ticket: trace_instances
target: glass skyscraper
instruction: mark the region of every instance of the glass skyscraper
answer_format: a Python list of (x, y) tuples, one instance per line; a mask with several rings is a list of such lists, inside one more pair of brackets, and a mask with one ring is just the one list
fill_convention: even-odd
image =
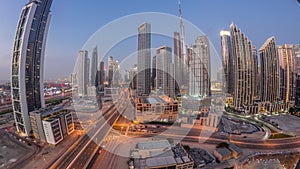
[(138, 27), (138, 44), (137, 67), (138, 71), (137, 80), (137, 94), (140, 95), (149, 95), (151, 91), (151, 24), (149, 23), (144, 23)]
[(19, 133), (26, 135), (30, 135), (31, 131), (29, 112), (45, 107), (44, 94), (44, 58), (47, 34), (50, 20), (50, 8), (53, 0), (30, 0), (22, 9), (19, 20), (14, 41), (11, 76), (11, 86), (13, 109), (17, 129)]
[(224, 31), (224, 30), (220, 32), (221, 42), (222, 56), (222, 60), (225, 78), (225, 83), (224, 87), (226, 92), (232, 94), (233, 96), (234, 92), (234, 60), (232, 52), (232, 48), (230, 36), (230, 32), (228, 31)]
[(210, 50), (209, 41), (207, 37), (208, 36), (199, 36), (195, 41), (194, 45), (188, 50), (190, 50), (189, 63), (189, 95), (193, 96), (194, 97), (199, 97), (204, 98), (211, 95), (211, 78), (210, 57)]

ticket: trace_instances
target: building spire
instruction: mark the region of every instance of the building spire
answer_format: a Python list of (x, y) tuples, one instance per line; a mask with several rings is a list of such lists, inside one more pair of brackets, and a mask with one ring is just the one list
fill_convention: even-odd
[(182, 12), (181, 6), (181, 2), (182, 1), (178, 0), (179, 13), (180, 17), (179, 15), (180, 19), (180, 36), (182, 51), (182, 56), (184, 64), (187, 64), (186, 53), (185, 37), (185, 33), (183, 21)]

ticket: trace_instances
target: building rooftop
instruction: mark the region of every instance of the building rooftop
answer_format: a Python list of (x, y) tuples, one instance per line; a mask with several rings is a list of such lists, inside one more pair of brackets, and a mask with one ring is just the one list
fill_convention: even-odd
[(146, 159), (146, 165), (149, 167), (166, 166), (175, 165), (177, 164), (173, 156), (168, 156), (166, 157), (158, 157)]
[(224, 156), (231, 155), (231, 151), (226, 148), (217, 148), (216, 150), (220, 155)]
[(159, 141), (141, 142), (137, 144), (137, 148), (143, 150), (159, 149), (170, 148), (170, 145), (168, 141), (166, 140), (163, 140)]
[(158, 99), (154, 98), (150, 97), (152, 98), (146, 98), (147, 102), (151, 104), (153, 104), (160, 103)]

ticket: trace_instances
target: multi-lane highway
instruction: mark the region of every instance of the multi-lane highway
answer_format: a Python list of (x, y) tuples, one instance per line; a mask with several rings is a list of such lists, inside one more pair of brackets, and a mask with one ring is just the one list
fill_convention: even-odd
[(78, 143), (74, 144), (68, 151), (54, 162), (50, 167), (54, 169), (58, 168), (79, 169), (88, 167), (92, 159), (99, 149), (99, 147), (106, 136), (120, 115), (126, 108), (125, 99), (126, 94), (123, 93), (118, 101), (110, 109), (103, 113), (103, 116), (99, 119), (97, 121), (81, 139)]

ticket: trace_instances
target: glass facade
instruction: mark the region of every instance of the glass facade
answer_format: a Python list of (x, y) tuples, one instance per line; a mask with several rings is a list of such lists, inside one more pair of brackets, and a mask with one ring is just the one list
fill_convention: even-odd
[(43, 107), (44, 103), (43, 92), (43, 72), (43, 57), (45, 45), (45, 39), (47, 34), (50, 9), (53, 0), (31, 0), (22, 10), (18, 24), (15, 37), (13, 51), (11, 76), (12, 92), (12, 96), (17, 127), (18, 131), (27, 135), (29, 134), (30, 130), (29, 112), (39, 108)]

